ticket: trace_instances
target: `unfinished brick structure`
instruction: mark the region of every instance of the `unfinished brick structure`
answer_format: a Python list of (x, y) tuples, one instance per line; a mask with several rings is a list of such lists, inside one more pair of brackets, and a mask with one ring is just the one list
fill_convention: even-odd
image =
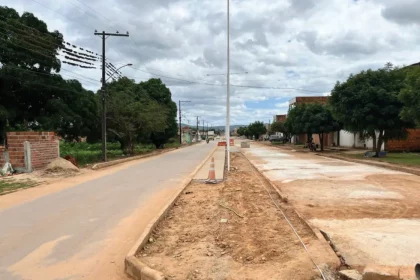
[(287, 117), (287, 115), (285, 114), (281, 115), (275, 115), (274, 118), (274, 120), (272, 121), (277, 122), (285, 122)]
[(5, 157), (7, 152), (11, 165), (12, 163), (13, 168), (28, 171), (45, 167), (46, 165), (59, 156), (59, 144), (54, 132), (9, 132), (6, 134), (7, 142), (7, 149), (0, 146), (0, 165), (4, 165), (6, 159)]
[(386, 143), (386, 150), (389, 151), (420, 151), (420, 129), (412, 129), (408, 130), (408, 138), (405, 140), (391, 140)]

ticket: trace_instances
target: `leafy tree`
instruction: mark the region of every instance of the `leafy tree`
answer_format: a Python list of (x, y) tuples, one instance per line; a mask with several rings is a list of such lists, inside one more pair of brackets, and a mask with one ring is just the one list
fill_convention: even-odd
[[(1, 113), (0, 118), (0, 132), (3, 138), (6, 129), (16, 129), (23, 130), (40, 126), (38, 118), (41, 114), (45, 113), (47, 101), (53, 98), (58, 99), (58, 93), (63, 91), (63, 81), (59, 75), (50, 75), (50, 71), (60, 71), (60, 61), (56, 56), (63, 43), (62, 35), (57, 31), (49, 32), (45, 23), (30, 13), (23, 13), (21, 17), (15, 10), (7, 7), (0, 6), (0, 61), (1, 65), (0, 74), (0, 87), (1, 91), (0, 102)], [(55, 91), (51, 90), (54, 85), (58, 86)]]
[(279, 132), (283, 133), (283, 134), (286, 138), (290, 139), (290, 132), (289, 128), (286, 123), (286, 121), (282, 121), (284, 122), (273, 122), (271, 125), (271, 131), (274, 132)]
[(302, 125), (301, 118), (303, 115), (306, 109), (306, 104), (301, 104), (296, 106), (289, 110), (286, 121), (285, 121), (284, 125), (286, 130), (292, 135), (296, 135), (306, 133), (305, 129)]
[(301, 119), (303, 130), (308, 134), (318, 134), (320, 142), (320, 147), (322, 152), (324, 149), (324, 136), (329, 133), (338, 130), (340, 126), (338, 122), (334, 119), (329, 108), (325, 105), (317, 103), (312, 104), (307, 104), (303, 115)]
[(237, 131), (238, 135), (241, 136), (246, 136), (247, 132), (247, 128), (245, 127), (239, 127)]
[(176, 103), (172, 101), (170, 89), (165, 86), (160, 79), (151, 79), (146, 82), (141, 82), (140, 85), (147, 93), (152, 100), (154, 100), (165, 107), (166, 117), (166, 125), (164, 128), (162, 125), (160, 130), (153, 131), (151, 134), (151, 141), (155, 144), (156, 148), (163, 148), (164, 144), (170, 139), (177, 135), (178, 127), (176, 119), (177, 115), (177, 108)]
[[(375, 71), (371, 70), (363, 71), (356, 75), (351, 75), (346, 82), (336, 84), (333, 90), (329, 101), (331, 105), (333, 114), (337, 120), (343, 123), (344, 129), (348, 131), (355, 132), (365, 131), (371, 135), (376, 143), (376, 155), (380, 152), (382, 144), (387, 140), (391, 139), (402, 138), (406, 133), (406, 129), (413, 126), (413, 122), (401, 120), (400, 115), (403, 108), (402, 102), (397, 98), (404, 85), (405, 72), (400, 69), (394, 69), (390, 63), (383, 68)], [(378, 136), (376, 140), (376, 133)]]
[(268, 131), (267, 130), (263, 122), (257, 121), (253, 123), (252, 123), (248, 126), (247, 131), (249, 136), (254, 136), (256, 140), (259, 139), (260, 135), (264, 134)]
[(415, 120), (417, 125), (420, 126), (420, 67), (416, 66), (407, 69), (406, 73), (407, 73), (404, 83), (404, 86), (399, 95), (399, 99), (404, 105), (402, 109), (400, 114), (403, 120), (410, 121)]
[(167, 108), (163, 105), (152, 99), (140, 84), (135, 84), (135, 82), (127, 78), (123, 78), (111, 83), (107, 86), (108, 104), (107, 112), (108, 128), (115, 138), (120, 142), (122, 150), (126, 153), (134, 154), (134, 149), (135, 143), (148, 138), (153, 133), (165, 130), (167, 125)]

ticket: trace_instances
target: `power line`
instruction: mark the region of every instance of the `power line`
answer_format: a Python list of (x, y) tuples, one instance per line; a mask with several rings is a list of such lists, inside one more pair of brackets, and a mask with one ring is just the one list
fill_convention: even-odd
[[(23, 82), (23, 84), (39, 85), (44, 87), (47, 88), (52, 88), (75, 93), (81, 93), (74, 90), (72, 90), (61, 87), (56, 86), (48, 85), (41, 83), (34, 82), (26, 80), (19, 79), (14, 76), (8, 75), (3, 75), (3, 77), (7, 77), (18, 81)], [(86, 88), (85, 90), (87, 91)]]
[[(20, 46), (11, 42), (8, 40), (7, 40), (0, 38), (0, 40), (2, 40), (16, 46), (30, 51), (34, 53), (36, 53), (40, 55), (44, 56), (48, 58), (50, 58), (52, 57), (47, 55), (32, 49), (26, 48), (22, 46)], [(66, 63), (72, 65), (76, 66), (80, 66), (82, 68), (87, 68), (80, 65), (79, 65), (72, 63), (71, 64), (69, 62), (65, 61), (63, 61), (61, 62)], [(88, 68), (92, 68), (92, 69), (94, 68), (90, 67)], [(55, 55), (54, 58), (56, 58)]]
[[(44, 47), (36, 45), (30, 42), (26, 41), (24, 41), (25, 43), (30, 45), (43, 51), (48, 51), (46, 52), (50, 53), (53, 51), (57, 51), (57, 54), (55, 55), (63, 55), (66, 59), (65, 55), (58, 53), (61, 51), (66, 53), (69, 55), (78, 57), (77, 56), (79, 55), (93, 57), (95, 57), (81, 52), (76, 52), (74, 51), (76, 54), (71, 53), (73, 50), (66, 48), (67, 47), (51, 50), (53, 49), (48, 49)], [(79, 57), (82, 59), (93, 61), (98, 61), (91, 58)], [(9, 40), (6, 41), (8, 42), (22, 48), (26, 49), (28, 48), (22, 47), (24, 46), (17, 45), (13, 43)], [(0, 33), (7, 36), (8, 34), (1, 32)], [(81, 63), (84, 63), (92, 65), (91, 63), (83, 62)], [(36, 50), (29, 49), (27, 50), (31, 50), (34, 51)], [(67, 42), (66, 42), (66, 44), (71, 44)], [(73, 46), (77, 47), (78, 46), (72, 45)]]
[[(48, 39), (44, 39), (49, 37), (52, 38), (50, 39), (54, 41), (58, 40), (50, 34), (47, 34), (43, 33), (36, 29), (25, 25), (16, 20), (7, 18), (0, 16), (0, 19), (3, 19), (3, 21), (0, 21), (0, 23), (3, 23), (27, 34), (34, 37), (38, 40), (42, 40), (54, 46), (60, 46), (58, 43), (50, 41)], [(27, 29), (32, 30), (39, 34), (39, 36), (29, 33), (25, 30), (18, 27), (14, 26), (9, 23), (6, 22), (6, 20), (9, 22), (13, 22)], [(44, 37), (46, 38), (41, 38)]]
[[(53, 77), (55, 76), (57, 77), (63, 74), (60, 74), (46, 73), (33, 70), (27, 69), (20, 67), (19, 67), (8, 65), (7, 64), (6, 69), (9, 68), (19, 69), (21, 71), (31, 72), (42, 75), (53, 76)], [(84, 78), (73, 77), (68, 74), (64, 74), (73, 78), (77, 79), (81, 79), (85, 82), (88, 82), (94, 84), (95, 81), (96, 84), (100, 84), (100, 82), (93, 79), (92, 78), (84, 77), (81, 75), (72, 71), (61, 69), (66, 71), (75, 74), (73, 75), (78, 75), (83, 77)], [(89, 81), (89, 80), (93, 80), (94, 82)]]
[[(181, 81), (192, 84), (206, 85), (215, 86), (226, 86), (226, 84), (217, 84), (205, 82), (194, 81), (183, 79), (176, 78), (150, 72), (140, 69), (132, 67), (130, 67), (136, 70), (156, 76), (165, 78), (170, 79)], [(314, 91), (303, 89), (303, 88), (283, 87), (269, 87), (261, 86), (243, 85), (239, 85), (231, 84), (230, 86), (234, 87), (245, 88), (266, 89), (290, 90), (296, 90), (309, 92), (316, 93), (323, 93), (321, 92)]]
[(53, 12), (58, 14), (66, 18), (79, 24), (91, 29), (95, 29), (94, 28), (85, 24), (80, 21), (78, 21), (67, 16), (59, 12), (52, 9), (46, 5), (37, 1), (38, 0), (31, 0), (37, 3), (42, 6), (43, 6), (49, 10), (53, 11)]

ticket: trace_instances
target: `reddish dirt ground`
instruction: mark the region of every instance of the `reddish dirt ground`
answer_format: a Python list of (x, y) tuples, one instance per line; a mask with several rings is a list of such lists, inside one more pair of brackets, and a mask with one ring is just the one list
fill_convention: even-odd
[[(320, 241), (306, 223), (301, 220), (290, 206), (282, 202), (273, 188), (250, 164), (242, 154), (236, 153), (231, 155), (233, 170), (225, 182), (217, 185), (210, 185), (195, 181), (189, 185), (162, 222), (158, 226), (148, 244), (137, 256), (151, 267), (164, 273), (168, 279), (280, 279), (319, 279), (319, 274), (291, 229), (274, 205), (266, 190), (267, 189), (281, 206), (304, 241), (316, 263), (323, 267), (327, 265), (334, 268), (338, 265), (338, 260), (324, 241)], [(221, 204), (235, 210), (242, 218), (219, 204)], [(227, 223), (222, 223), (220, 219), (227, 219)]]
[(404, 279), (412, 279), (414, 271), (414, 266), (419, 260), (420, 255), (418, 250), (413, 249), (419, 246), (420, 222), (420, 177), (398, 171), (318, 156), (311, 153), (301, 153), (255, 144), (245, 152), (247, 157), (266, 177), (270, 179), (302, 217), (307, 220), (312, 227), (321, 229), (329, 234), (333, 242), (344, 258), (346, 263), (362, 272), (367, 268), (375, 266), (394, 275), (399, 275)]

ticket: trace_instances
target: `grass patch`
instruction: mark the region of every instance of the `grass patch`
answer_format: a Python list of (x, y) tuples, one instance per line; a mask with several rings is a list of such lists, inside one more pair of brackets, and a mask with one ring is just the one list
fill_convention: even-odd
[(10, 178), (0, 178), (0, 195), (2, 195), (22, 189), (33, 187), (37, 185), (38, 183), (29, 179), (23, 180), (17, 180)]
[(420, 168), (420, 154), (416, 153), (387, 153), (386, 157), (378, 158), (366, 158), (365, 159), (364, 154), (347, 154), (343, 153), (344, 156), (352, 158), (361, 159), (375, 160), (378, 161), (404, 165), (413, 166), (419, 166)]
[[(60, 156), (72, 155), (76, 159), (78, 164), (82, 167), (90, 164), (102, 161), (102, 144), (100, 143), (90, 144), (85, 142), (79, 143), (74, 143), (60, 142)], [(122, 158), (126, 156), (120, 148), (120, 143), (107, 143), (107, 155), (108, 159), (115, 159)], [(137, 144), (134, 149), (135, 155), (139, 155), (147, 153), (155, 150), (154, 145)]]

